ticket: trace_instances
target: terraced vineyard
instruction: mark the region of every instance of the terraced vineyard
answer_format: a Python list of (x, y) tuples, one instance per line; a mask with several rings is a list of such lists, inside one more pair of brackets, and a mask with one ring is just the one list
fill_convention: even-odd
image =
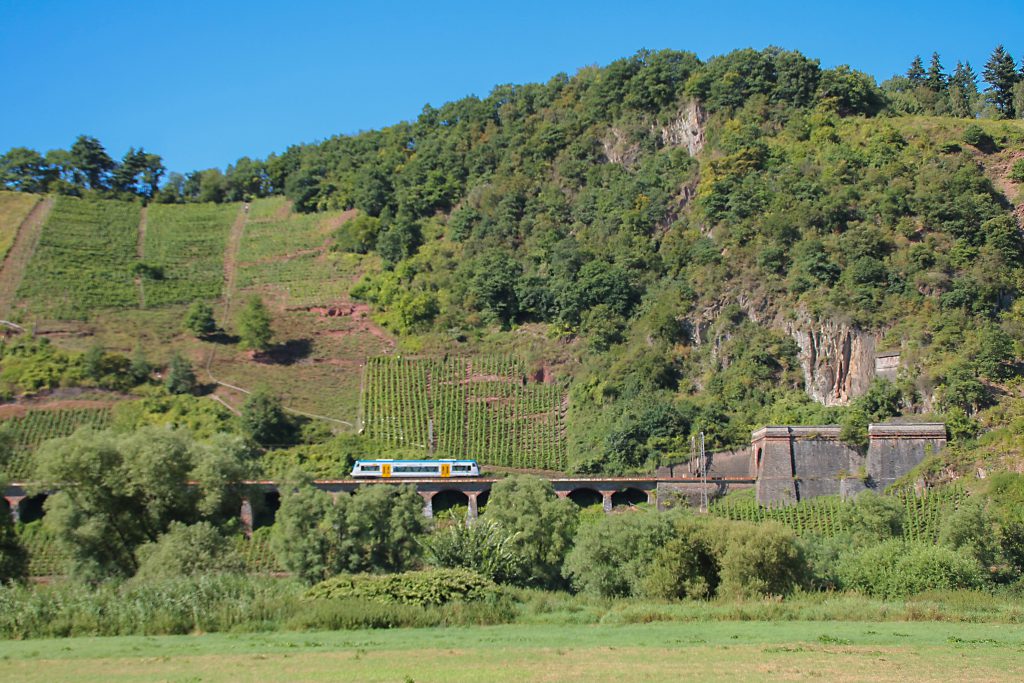
[(18, 298), (24, 301), (32, 314), (59, 319), (84, 319), (96, 310), (138, 307), (138, 298), (132, 271), (135, 262), (140, 205), (133, 202), (86, 200), (63, 196), (58, 198), (42, 230), (40, 241), (18, 290)]
[(360, 260), (356, 255), (331, 253), (327, 248), (331, 231), (344, 219), (341, 212), (310, 215), (290, 214), (281, 217), (288, 205), (270, 200), (262, 200), (251, 205), (249, 220), (240, 246), (237, 284), (240, 289), (262, 290), (285, 295), (286, 306), (299, 307), (334, 303), (346, 298)]
[(11, 417), (0, 423), (12, 432), (14, 445), (14, 457), (6, 475), (12, 480), (23, 481), (31, 476), (31, 455), (42, 442), (55, 438), (68, 436), (81, 426), (88, 426), (100, 429), (107, 427), (111, 419), (111, 409), (104, 405), (98, 408), (52, 409), (31, 410), (23, 416)]
[(146, 281), (144, 285), (146, 307), (220, 298), (224, 278), (223, 261), (227, 236), (240, 208), (238, 204), (192, 204), (188, 205), (154, 205), (149, 208), (144, 247), (144, 260), (147, 265), (158, 267), (163, 273), (159, 279)]
[[(841, 513), (843, 506), (850, 504), (833, 497), (812, 498), (790, 506), (765, 507), (758, 505), (753, 496), (736, 498), (731, 496), (710, 504), (710, 513), (727, 519), (756, 522), (775, 521), (788, 526), (800, 534), (836, 535), (846, 530)], [(902, 489), (886, 494), (896, 498), (904, 509), (903, 534), (906, 539), (933, 542), (937, 540), (942, 520), (964, 500), (967, 494), (961, 486), (953, 485), (927, 491), (920, 496), (912, 489)]]
[(14, 241), (19, 227), (32, 209), (41, 198), (37, 195), (18, 192), (0, 191), (0, 263), (1, 265)]
[(563, 427), (563, 390), (558, 386), (525, 382), (525, 369), (520, 361), (508, 357), (436, 359), (415, 359), (387, 356), (369, 359), (367, 366), (363, 402), (366, 433), (387, 443), (420, 448), (439, 457), (464, 457), (477, 459), (483, 464), (522, 468), (564, 470), (566, 466), (566, 446)]

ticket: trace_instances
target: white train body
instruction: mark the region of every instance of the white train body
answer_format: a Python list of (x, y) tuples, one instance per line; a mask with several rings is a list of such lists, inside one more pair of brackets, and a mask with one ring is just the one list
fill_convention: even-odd
[(355, 478), (440, 478), (473, 477), (480, 476), (479, 468), (475, 460), (440, 459), (436, 460), (404, 460), (383, 459), (379, 460), (356, 460), (350, 475)]

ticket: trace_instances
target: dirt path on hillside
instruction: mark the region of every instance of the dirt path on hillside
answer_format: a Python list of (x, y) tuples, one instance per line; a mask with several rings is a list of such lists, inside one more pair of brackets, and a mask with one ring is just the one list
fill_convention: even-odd
[(241, 242), (248, 217), (248, 204), (243, 204), (230, 231), (224, 258), (224, 306), (221, 322), (222, 326), (229, 319), (236, 280), (236, 268)]
[(20, 225), (15, 239), (0, 269), (0, 318), (8, 317), (13, 309), (17, 290), (22, 280), (28, 264), (39, 242), (43, 225), (54, 204), (54, 199), (47, 197), (35, 205)]
[[(140, 213), (140, 219), (138, 229), (137, 246), (136, 253), (138, 261), (144, 262), (144, 250), (146, 233), (148, 222), (148, 206), (143, 206)], [(145, 300), (144, 283), (141, 274), (135, 276), (134, 280), (138, 291), (140, 308), (145, 309)]]

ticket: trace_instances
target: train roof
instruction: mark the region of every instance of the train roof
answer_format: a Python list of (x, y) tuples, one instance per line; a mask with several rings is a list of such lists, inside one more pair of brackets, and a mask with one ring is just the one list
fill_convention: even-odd
[(444, 458), (442, 459), (356, 459), (356, 463), (439, 463), (445, 462), (452, 463), (458, 462), (467, 463), (476, 463), (475, 459), (456, 459)]

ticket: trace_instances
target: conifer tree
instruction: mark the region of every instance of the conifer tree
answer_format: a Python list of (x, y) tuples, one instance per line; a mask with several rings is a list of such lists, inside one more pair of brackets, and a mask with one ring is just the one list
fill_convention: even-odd
[(949, 91), (950, 105), (953, 115), (962, 118), (971, 118), (974, 114), (973, 103), (978, 94), (977, 83), (977, 76), (971, 67), (970, 62), (962, 63), (958, 61), (954, 73), (949, 82)]
[(915, 85), (919, 84), (924, 81), (926, 75), (921, 57), (918, 55), (913, 60), (906, 74), (907, 78)]
[(947, 77), (944, 73), (940, 60), (940, 56), (938, 52), (933, 52), (927, 75), (926, 83), (928, 88), (936, 92), (941, 92), (945, 90), (947, 86)]
[(165, 386), (170, 393), (177, 394), (185, 394), (192, 393), (195, 389), (197, 382), (191, 363), (179, 353), (175, 352), (170, 361), (165, 379)]
[(270, 346), (270, 340), (272, 335), (270, 314), (260, 297), (252, 296), (240, 314), (237, 323), (238, 332), (240, 339), (240, 347), (255, 351), (266, 351)]
[(989, 86), (986, 91), (989, 100), (1002, 113), (1005, 118), (1014, 118), (1015, 114), (1013, 99), (1014, 86), (1023, 77), (1017, 72), (1015, 61), (1011, 54), (1001, 44), (996, 47), (985, 66), (983, 72), (983, 77)]

